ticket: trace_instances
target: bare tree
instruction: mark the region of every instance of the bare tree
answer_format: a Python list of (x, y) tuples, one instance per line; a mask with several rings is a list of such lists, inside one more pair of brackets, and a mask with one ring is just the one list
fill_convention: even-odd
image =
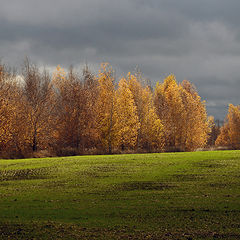
[(41, 72), (37, 66), (33, 64), (26, 58), (22, 72), (23, 80), (22, 97), (24, 104), (24, 110), (23, 114), (27, 115), (28, 130), (29, 140), (32, 151), (37, 151), (39, 147), (43, 148), (47, 145), (48, 139), (46, 139), (48, 135), (46, 135), (49, 131), (49, 125), (51, 117), (51, 111), (53, 106), (50, 104), (51, 100), (52, 92), (52, 87), (51, 80), (50, 76), (46, 70)]

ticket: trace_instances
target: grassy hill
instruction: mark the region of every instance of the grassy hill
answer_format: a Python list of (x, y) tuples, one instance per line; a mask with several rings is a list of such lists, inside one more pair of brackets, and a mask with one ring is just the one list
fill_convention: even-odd
[(0, 239), (157, 239), (240, 239), (240, 151), (219, 151), (215, 152), (145, 154), (97, 156), (88, 156), (57, 158), (10, 160), (0, 160)]

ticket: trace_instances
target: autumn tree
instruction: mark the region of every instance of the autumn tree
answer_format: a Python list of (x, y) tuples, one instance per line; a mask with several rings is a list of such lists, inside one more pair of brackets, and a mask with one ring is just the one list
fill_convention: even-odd
[(50, 93), (49, 88), (49, 77), (46, 73), (41, 73), (36, 66), (32, 65), (27, 59), (25, 62), (23, 75), (18, 75), (14, 72), (7, 71), (5, 67), (1, 67), (0, 79), (1, 111), (0, 115), (2, 119), (1, 120), (2, 127), (0, 126), (1, 136), (0, 137), (5, 149), (4, 150), (8, 157), (24, 157), (27, 152), (36, 151), (39, 145), (41, 149), (46, 148), (49, 142), (48, 135), (50, 137), (48, 125), (49, 110), (51, 109), (47, 105), (49, 97), (48, 93)]
[(98, 116), (96, 113), (98, 112), (98, 108), (99, 84), (98, 80), (90, 70), (88, 66), (86, 65), (83, 70), (83, 87), (85, 98), (85, 107), (83, 112), (82, 117), (85, 120), (81, 123), (85, 126), (83, 133), (84, 141), (84, 147), (88, 149), (98, 150), (96, 148), (98, 147), (99, 143), (99, 133), (97, 128), (98, 124)]
[(114, 123), (113, 116), (114, 112), (115, 84), (115, 79), (113, 70), (111, 66), (107, 63), (103, 63), (99, 72), (98, 79), (98, 89), (97, 108), (96, 112), (97, 116), (97, 128), (100, 140), (101, 143), (105, 150), (105, 152), (111, 153), (112, 151), (113, 137), (113, 127)]
[(209, 116), (208, 119), (210, 129), (209, 136), (207, 144), (209, 146), (215, 146), (215, 144), (216, 140), (220, 133), (220, 132), (219, 120), (215, 120), (213, 116)]
[(164, 133), (165, 147), (169, 149), (178, 149), (181, 135), (181, 126), (178, 121), (182, 119), (183, 111), (184, 106), (181, 100), (179, 88), (174, 75), (171, 75), (166, 78), (162, 84), (157, 83), (154, 94), (154, 101), (158, 116), (161, 120), (164, 127)]
[(227, 116), (224, 124), (220, 129), (220, 133), (216, 141), (216, 145), (219, 146), (226, 146), (230, 147), (234, 149), (240, 149), (240, 106), (235, 106), (232, 104), (230, 104), (229, 107)]
[(158, 83), (156, 86), (154, 100), (157, 111), (158, 116), (162, 121), (164, 127), (164, 131), (165, 145), (169, 150), (173, 150), (190, 151), (205, 145), (207, 141), (209, 131), (209, 127), (207, 119), (207, 115), (205, 106), (195, 89), (189, 81), (184, 81), (180, 84), (177, 83), (174, 75), (171, 75), (166, 78), (162, 84)]
[(183, 122), (182, 126), (183, 134), (181, 140), (183, 144), (182, 149), (189, 151), (195, 150), (196, 148), (200, 148), (204, 147), (207, 143), (213, 124), (212, 119), (207, 117), (206, 107), (205, 106), (205, 102), (200, 100), (201, 99), (197, 92), (195, 87), (188, 81), (184, 80), (180, 85), (181, 96), (184, 107)]
[(144, 87), (141, 82), (141, 76), (139, 72), (133, 75), (133, 74), (129, 73), (127, 77), (127, 81), (129, 88), (132, 93), (134, 101), (137, 111), (137, 115), (139, 120), (140, 126), (138, 130), (137, 143), (138, 150), (145, 149), (149, 151), (154, 150), (163, 150), (163, 126), (158, 116), (157, 116), (155, 107), (153, 101), (153, 94), (148, 86)]
[(12, 158), (13, 157), (22, 157), (26, 156), (25, 153), (29, 151), (29, 147), (31, 142), (30, 138), (29, 123), (28, 116), (25, 111), (25, 100), (23, 96), (23, 86), (22, 77), (17, 76), (16, 72), (11, 70), (5, 66), (1, 64), (0, 71), (0, 115), (1, 119), (0, 124), (0, 146), (2, 154), (6, 157)]
[(9, 141), (7, 145), (8, 146), (7, 155), (7, 156), (12, 157), (24, 157), (29, 155), (25, 155), (29, 152), (29, 147), (31, 142), (28, 121), (28, 117), (25, 113), (25, 102), (23, 97), (22, 96), (22, 83), (18, 81), (17, 82), (15, 77), (15, 80), (11, 81), (11, 85), (8, 91), (8, 94), (10, 94), (8, 105), (11, 114), (8, 116), (9, 122), (8, 135), (11, 136)]
[(0, 67), (0, 150), (1, 152), (9, 150), (10, 147), (11, 149), (12, 143), (11, 145), (12, 136), (11, 132), (12, 132), (14, 128), (12, 120), (15, 114), (16, 107), (13, 102), (12, 89), (13, 83), (12, 78), (13, 80), (13, 75), (7, 70), (5, 65), (1, 64)]
[(30, 145), (33, 152), (38, 150), (46, 148), (49, 142), (48, 136), (51, 136), (51, 132), (50, 127), (52, 106), (51, 102), (52, 94), (52, 87), (51, 80), (50, 76), (46, 70), (41, 72), (37, 66), (33, 64), (27, 59), (25, 60), (23, 69), (22, 74), (23, 85), (22, 90), (22, 99), (24, 108), (22, 114), (26, 115), (26, 121), (25, 123), (28, 128), (27, 129), (26, 140), (30, 142)]
[(138, 129), (140, 128), (139, 117), (138, 119), (136, 104), (135, 106), (133, 95), (125, 78), (122, 78), (119, 82), (119, 86), (116, 92), (115, 104), (114, 113), (114, 142), (116, 147), (121, 148), (121, 150), (130, 149), (135, 148), (137, 141)]
[(75, 151), (83, 151), (84, 146), (83, 141), (83, 136), (85, 116), (83, 116), (85, 112), (86, 104), (86, 98), (82, 82), (80, 76), (71, 67), (67, 73), (58, 65), (53, 75), (53, 82), (55, 90), (56, 102), (56, 107), (55, 111), (56, 119), (57, 124), (55, 132), (56, 136), (56, 142), (59, 149), (64, 148), (72, 148), (77, 150)]

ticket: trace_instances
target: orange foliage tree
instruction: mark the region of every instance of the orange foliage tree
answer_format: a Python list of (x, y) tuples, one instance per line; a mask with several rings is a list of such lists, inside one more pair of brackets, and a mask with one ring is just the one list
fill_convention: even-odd
[(220, 129), (220, 133), (216, 141), (216, 145), (219, 146), (227, 146), (234, 149), (240, 149), (240, 106), (235, 106), (232, 104), (230, 104), (229, 107), (228, 112), (225, 123), (224, 124)]
[(56, 107), (55, 108), (55, 116), (57, 124), (56, 125), (55, 132), (56, 142), (60, 152), (62, 151), (61, 149), (68, 149), (76, 152), (83, 152), (85, 147), (84, 136), (86, 116), (86, 95), (82, 81), (78, 74), (71, 67), (67, 73), (59, 65), (53, 75), (53, 82), (55, 90)]

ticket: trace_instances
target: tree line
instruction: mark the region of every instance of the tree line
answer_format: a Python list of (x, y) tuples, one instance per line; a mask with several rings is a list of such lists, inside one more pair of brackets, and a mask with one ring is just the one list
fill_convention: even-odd
[(195, 87), (187, 79), (178, 84), (173, 74), (166, 77), (163, 82), (158, 82), (153, 89), (139, 72), (130, 73), (117, 79), (111, 66), (107, 63), (101, 64), (98, 74), (93, 74), (87, 66), (80, 73), (71, 66), (67, 71), (58, 66), (53, 73), (41, 69), (26, 58), (20, 73), (12, 70), (4, 64), (0, 64), (0, 156), (8, 158), (38, 156), (58, 156), (84, 154), (99, 154), (127, 152), (153, 152), (176, 151), (192, 151), (214, 144), (236, 148), (240, 147), (239, 133), (240, 129), (240, 108), (232, 105), (229, 106), (229, 112), (224, 125), (220, 128), (215, 125), (213, 117), (208, 117), (204, 101), (202, 101)]

